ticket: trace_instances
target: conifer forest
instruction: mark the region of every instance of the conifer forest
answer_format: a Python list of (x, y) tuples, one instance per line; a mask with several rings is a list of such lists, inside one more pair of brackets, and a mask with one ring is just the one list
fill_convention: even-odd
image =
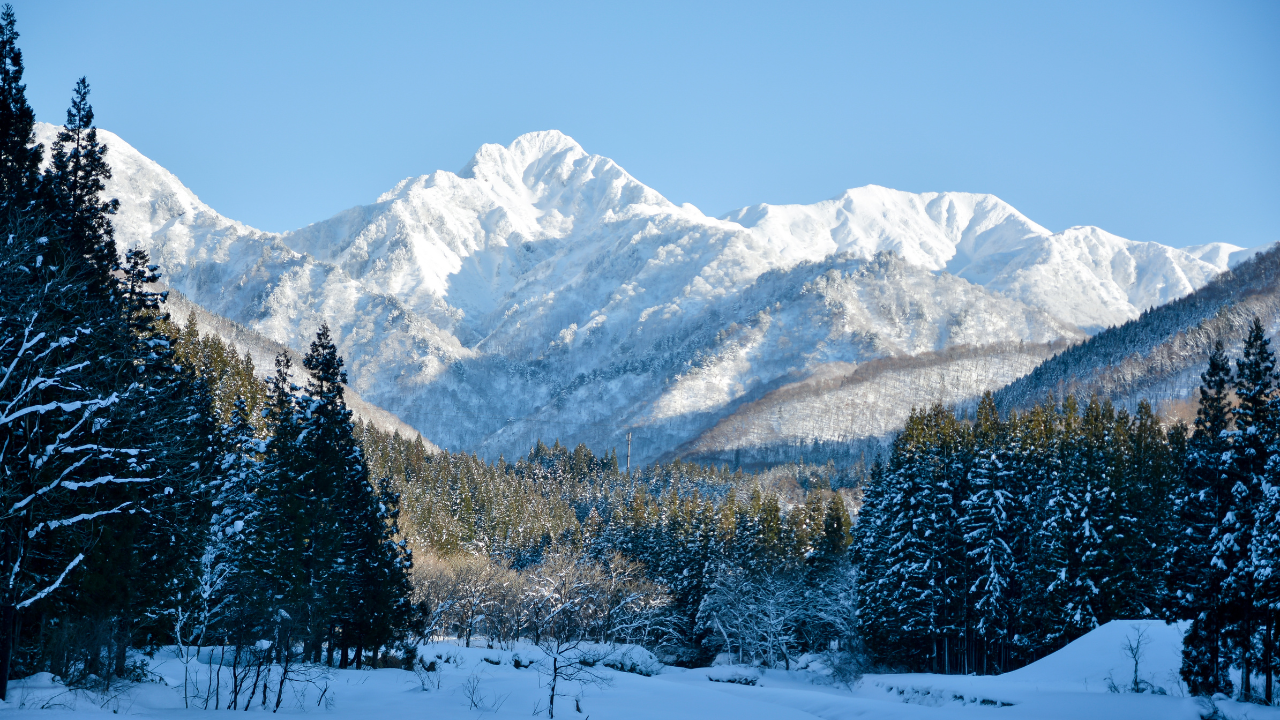
[(1179, 674), (1192, 694), (1274, 703), (1280, 665), (1280, 375), (1263, 323), (1255, 318), (1247, 335), (1216, 345), (1195, 395), (1193, 421), (1161, 416), (1147, 401), (1127, 407), (1100, 396), (1045, 395), (1023, 409), (1001, 410), (990, 391), (970, 410), (936, 404), (911, 409), (904, 429), (851, 465), (789, 463), (749, 470), (672, 460), (631, 468), (618, 450), (562, 445), (553, 430), (521, 456), (493, 459), (444, 449), (355, 418), (347, 403), (347, 365), (326, 325), (315, 334), (304, 357), (250, 357), (188, 318), (169, 313), (160, 269), (145, 252), (119, 243), (113, 224), (118, 202), (103, 192), (111, 175), (85, 78), (75, 84), (62, 129), (49, 147), (36, 143), (13, 10), (0, 19), (0, 593), (0, 701), (10, 680), (48, 672), (71, 685), (105, 687), (146, 677), (140, 654), (171, 646), (195, 655), (214, 648), (219, 692), (200, 695), (207, 709), (277, 708), (319, 668), (423, 668), (420, 643), (452, 637), (465, 647), (528, 641), (558, 658), (578, 643), (641, 645), (670, 666), (703, 667), (716, 660), (788, 670), (803, 656), (821, 655), (841, 678), (873, 671), (997, 675), (1026, 666), (1112, 620), (1189, 621)]

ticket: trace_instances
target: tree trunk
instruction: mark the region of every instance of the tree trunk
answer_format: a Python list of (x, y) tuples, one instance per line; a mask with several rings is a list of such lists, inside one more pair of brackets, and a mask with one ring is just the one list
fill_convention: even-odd
[(554, 719), (554, 700), (556, 693), (556, 688), (559, 670), (558, 663), (558, 658), (553, 655), (553, 673), (550, 682), (550, 692), (548, 714), (549, 720)]
[(1265, 699), (1268, 706), (1272, 705), (1273, 695), (1272, 685), (1273, 681), (1273, 638), (1274, 614), (1272, 610), (1268, 609), (1265, 617), (1266, 627), (1266, 632), (1264, 648), (1265, 686)]
[(333, 667), (334, 654), (335, 648), (335, 630), (333, 624), (330, 624), (328, 630), (328, 641), (326, 651), (326, 665), (329, 667)]
[(1251, 674), (1253, 670), (1252, 655), (1252, 647), (1253, 635), (1251, 625), (1246, 621), (1241, 645), (1242, 649), (1241, 656), (1241, 680), (1240, 699), (1244, 702), (1249, 702), (1252, 696)]
[(0, 612), (0, 701), (7, 701), (7, 684), (10, 674), (13, 649), (17, 642), (16, 633), (16, 610), (12, 602), (6, 602)]

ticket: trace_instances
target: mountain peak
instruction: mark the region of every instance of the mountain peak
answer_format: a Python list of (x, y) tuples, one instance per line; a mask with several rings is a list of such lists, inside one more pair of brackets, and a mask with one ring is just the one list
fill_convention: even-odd
[(529, 168), (558, 159), (570, 162), (587, 155), (586, 151), (573, 139), (560, 131), (553, 129), (526, 133), (519, 136), (508, 146), (491, 143), (483, 144), (459, 173), (459, 177), (470, 179), (483, 179), (506, 176), (521, 180)]

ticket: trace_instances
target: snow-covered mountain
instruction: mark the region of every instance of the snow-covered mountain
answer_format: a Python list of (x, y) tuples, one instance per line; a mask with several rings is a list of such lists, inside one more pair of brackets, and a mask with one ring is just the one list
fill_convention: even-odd
[(1195, 416), (1196, 391), (1215, 343), (1221, 341), (1233, 361), (1240, 357), (1244, 340), (1255, 316), (1261, 320), (1269, 336), (1275, 338), (1280, 326), (1280, 248), (1272, 248), (1254, 255), (1191, 294), (1146, 313), (1139, 318), (1100, 333), (1058, 355), (996, 393), (996, 402), (1004, 409), (1022, 409), (1042, 401), (1046, 394), (1071, 392), (1081, 396), (1099, 395), (1131, 410), (1143, 400), (1149, 401), (1166, 416), (1179, 416), (1189, 421)]
[[(198, 304), (283, 344), (302, 349), (322, 321), (332, 326), (357, 393), (405, 420), (439, 445), (490, 455), (523, 453), (539, 436), (608, 449), (633, 431), (635, 461), (652, 460), (693, 439), (744, 403), (833, 367), (953, 350), (1078, 340), (1092, 330), (1137, 316), (1145, 308), (1188, 293), (1244, 254), (1237, 247), (1219, 244), (1186, 251), (1125, 240), (1091, 227), (1051, 234), (994, 196), (959, 193), (914, 194), (869, 186), (811, 206), (755, 206), (712, 219), (690, 205), (677, 206), (606, 158), (592, 155), (559, 131), (524, 134), (508, 146), (484, 145), (458, 174), (443, 171), (405, 180), (373, 202), (291, 233), (269, 234), (220, 216), (168, 172), (110, 133), (102, 133), (114, 174), (107, 191), (122, 201), (116, 225), (120, 246), (148, 248), (169, 283)], [(1027, 369), (1012, 362), (960, 394), (1001, 386)], [(54, 127), (40, 125), (41, 141), (50, 142)]]
[(766, 239), (806, 258), (846, 251), (865, 258), (880, 250), (893, 250), (910, 263), (935, 271), (943, 271), (1020, 300), (1091, 332), (1129, 320), (1142, 311), (1191, 293), (1219, 272), (1251, 255), (1251, 251), (1221, 242), (1181, 250), (1154, 243), (1129, 241), (1094, 227), (1076, 227), (1054, 234), (1033, 222), (995, 196), (964, 193), (908, 193), (875, 186), (852, 189), (835, 198), (811, 205), (753, 206), (726, 216)]

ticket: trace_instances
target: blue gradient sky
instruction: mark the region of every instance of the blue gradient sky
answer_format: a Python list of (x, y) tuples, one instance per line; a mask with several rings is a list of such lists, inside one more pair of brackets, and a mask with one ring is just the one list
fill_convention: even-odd
[(1088, 223), (1127, 237), (1179, 246), (1222, 240), (1248, 246), (1280, 239), (1274, 218), (1280, 196), (1280, 2), (1038, 3), (459, 3), (121, 3), (14, 0), (26, 59), (28, 94), (40, 120), (61, 121), (76, 77), (88, 75), (99, 123), (175, 173), (218, 212), (263, 229), (281, 231), (318, 221), (352, 205), (368, 203), (403, 177), (462, 167), (482, 142), (503, 143), (528, 130), (558, 128), (672, 199), (716, 215), (753, 203), (810, 203), (869, 182), (910, 191), (952, 190), (995, 193), (1052, 231)]

